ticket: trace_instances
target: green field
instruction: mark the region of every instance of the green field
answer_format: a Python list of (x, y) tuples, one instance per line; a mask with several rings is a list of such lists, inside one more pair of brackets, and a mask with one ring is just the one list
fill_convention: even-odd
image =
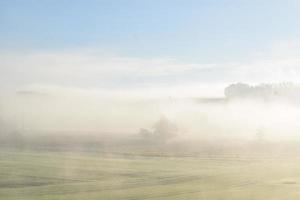
[(1, 150), (0, 157), (0, 200), (20, 199), (33, 200), (60, 200), (67, 199), (74, 200), (78, 199), (129, 200), (156, 199), (162, 200), (187, 199), (210, 199), (214, 200), (255, 199), (278, 199), (282, 200), (287, 199), (294, 200), (300, 198), (300, 157), (275, 156), (267, 155), (214, 155), (204, 154), (192, 157), (152, 156), (145, 156), (130, 154), (118, 154), (67, 152), (23, 151), (15, 151)]

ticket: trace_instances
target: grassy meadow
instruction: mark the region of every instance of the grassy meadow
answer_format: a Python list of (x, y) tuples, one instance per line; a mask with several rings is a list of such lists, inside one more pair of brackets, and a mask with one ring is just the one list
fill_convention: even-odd
[(300, 198), (300, 157), (281, 155), (257, 155), (220, 154), (216, 155), (210, 154), (202, 154), (195, 156), (144, 155), (90, 152), (77, 152), (34, 151), (23, 151), (1, 150), (0, 155), (0, 200), (81, 200), (85, 199), (92, 200), (129, 200), (152, 199), (160, 200), (193, 199), (226, 200), (242, 199), (246, 200), (273, 199), (283, 200), (287, 199), (294, 200)]

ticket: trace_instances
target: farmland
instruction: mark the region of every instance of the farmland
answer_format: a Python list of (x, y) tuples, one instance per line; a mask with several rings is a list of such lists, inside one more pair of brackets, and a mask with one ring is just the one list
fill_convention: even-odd
[(224, 200), (245, 199), (298, 199), (300, 195), (300, 157), (284, 155), (258, 154), (200, 154), (196, 156), (147, 155), (130, 153), (116, 153), (69, 151), (43, 151), (31, 150), (19, 151), (5, 149), (0, 152), (0, 200), (44, 200), (48, 199), (55, 200), (97, 199), (112, 200), (124, 199), (128, 200), (149, 199), (165, 200), (172, 199), (220, 199)]

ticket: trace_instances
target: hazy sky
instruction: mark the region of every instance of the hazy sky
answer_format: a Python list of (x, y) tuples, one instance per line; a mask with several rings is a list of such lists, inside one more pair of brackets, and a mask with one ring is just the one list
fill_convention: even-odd
[(196, 105), (185, 98), (183, 102), (175, 97), (222, 96), (224, 87), (234, 82), (245, 82), (251, 84), (288, 81), (299, 82), (300, 67), (300, 1), (252, 0), (108, 0), (42, 0), (0, 0), (0, 119), (12, 124), (13, 129), (24, 128), (30, 130), (80, 130), (130, 132), (134, 133), (141, 127), (149, 127), (163, 114), (191, 132), (204, 133), (225, 132), (252, 134), (258, 127), (263, 127), (279, 135), (286, 132), (286, 127), (290, 127), (290, 134), (298, 133), (300, 128), (294, 124), (299, 115), (299, 109), (289, 105), (242, 104), (208, 106)]
[(96, 0), (45, 0), (41, 1), (35, 0), (0, 0), (0, 80), (1, 88), (13, 91), (58, 87), (99, 90), (128, 90), (143, 91), (150, 88), (160, 93), (166, 93), (170, 95), (185, 93), (192, 95), (222, 95), (220, 88), (227, 84), (240, 81), (254, 83), (264, 82), (297, 81), (300, 74), (299, 64), (300, 42), (299, 10), (300, 6), (300, 1), (252, 0), (185, 0)]

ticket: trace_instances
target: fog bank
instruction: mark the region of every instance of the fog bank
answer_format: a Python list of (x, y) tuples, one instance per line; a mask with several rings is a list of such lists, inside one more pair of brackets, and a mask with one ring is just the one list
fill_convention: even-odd
[(266, 140), (291, 140), (300, 139), (300, 124), (296, 122), (300, 115), (300, 105), (294, 102), (288, 101), (289, 98), (275, 98), (271, 99), (249, 97), (245, 98), (230, 98), (220, 97), (208, 98), (160, 96), (145, 96), (135, 93), (101, 91), (49, 88), (41, 90), (21, 90), (14, 93), (2, 94), (1, 101), (1, 132), (12, 132), (17, 131), (26, 134), (50, 134), (56, 132), (62, 132), (89, 135), (99, 135), (106, 134), (118, 136), (134, 135), (138, 133), (141, 128), (151, 128), (157, 120), (164, 116), (178, 127), (177, 138), (187, 139), (194, 138), (240, 139), (252, 140), (260, 137)]

